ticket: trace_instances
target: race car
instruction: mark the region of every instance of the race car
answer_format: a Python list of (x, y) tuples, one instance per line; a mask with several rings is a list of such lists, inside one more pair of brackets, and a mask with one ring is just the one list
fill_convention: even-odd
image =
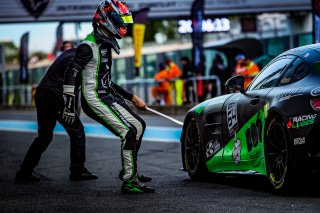
[(273, 189), (278, 192), (288, 190), (298, 175), (308, 172), (317, 172), (320, 168), (320, 127), (319, 123), (320, 101), (320, 44), (315, 44), (289, 50), (276, 57), (257, 75), (245, 91), (244, 88), (244, 76), (234, 76), (227, 81), (226, 88), (233, 93), (210, 99), (197, 105), (188, 112), (185, 118), (181, 139), (181, 145), (183, 165), (192, 180), (201, 180), (210, 173), (247, 174), (258, 174), (266, 176), (270, 182)]

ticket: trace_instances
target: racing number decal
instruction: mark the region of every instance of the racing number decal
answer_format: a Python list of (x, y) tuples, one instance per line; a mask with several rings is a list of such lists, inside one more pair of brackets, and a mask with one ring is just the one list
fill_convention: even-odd
[(227, 106), (227, 111), (228, 127), (229, 131), (231, 138), (237, 130), (238, 128), (237, 110), (237, 102), (232, 102), (234, 103), (229, 103)]
[(239, 164), (241, 159), (240, 160), (241, 152), (241, 142), (237, 137), (236, 132), (238, 129), (239, 128), (237, 116), (237, 105), (239, 98), (238, 98), (233, 101), (227, 105), (227, 117), (229, 133), (231, 137), (234, 136), (234, 141), (235, 141), (232, 153), (232, 157), (233, 161), (237, 164)]

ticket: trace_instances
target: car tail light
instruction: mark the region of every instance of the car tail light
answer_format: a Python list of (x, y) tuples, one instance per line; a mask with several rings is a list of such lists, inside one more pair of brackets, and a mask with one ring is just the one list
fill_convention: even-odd
[(310, 103), (312, 107), (315, 111), (320, 111), (320, 99), (319, 98), (317, 99), (312, 99), (310, 102)]

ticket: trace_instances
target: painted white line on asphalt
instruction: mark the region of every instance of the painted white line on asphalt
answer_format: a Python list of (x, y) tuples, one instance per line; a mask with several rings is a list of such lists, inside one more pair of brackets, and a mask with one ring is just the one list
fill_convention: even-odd
[[(175, 143), (180, 142), (181, 128), (155, 127), (149, 126), (151, 127), (147, 127), (143, 139), (145, 141), (158, 142), (171, 143)], [(0, 131), (7, 131), (23, 133), (37, 133), (37, 122), (33, 121), (9, 120), (0, 120)], [(87, 123), (84, 124), (86, 135), (87, 137), (98, 138), (115, 139), (119, 138), (113, 134), (108, 130), (99, 124)], [(54, 131), (54, 134), (59, 135), (67, 135), (67, 134), (63, 127), (59, 124), (57, 124)]]

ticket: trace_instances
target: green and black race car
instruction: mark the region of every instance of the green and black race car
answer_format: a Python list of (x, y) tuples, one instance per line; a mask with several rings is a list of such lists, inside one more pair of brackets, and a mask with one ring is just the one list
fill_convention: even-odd
[(241, 91), (214, 98), (199, 104), (189, 111), (186, 115), (181, 138), (183, 164), (192, 180), (200, 180), (209, 173), (260, 174), (268, 177), (272, 186), (276, 190), (285, 190), (289, 188), (296, 175), (320, 170), (320, 125), (319, 121), (320, 103), (320, 43), (289, 50), (283, 53), (270, 62), (251, 83), (247, 89), (243, 91), (244, 78), (240, 76), (231, 77), (226, 84), (227, 89)]

